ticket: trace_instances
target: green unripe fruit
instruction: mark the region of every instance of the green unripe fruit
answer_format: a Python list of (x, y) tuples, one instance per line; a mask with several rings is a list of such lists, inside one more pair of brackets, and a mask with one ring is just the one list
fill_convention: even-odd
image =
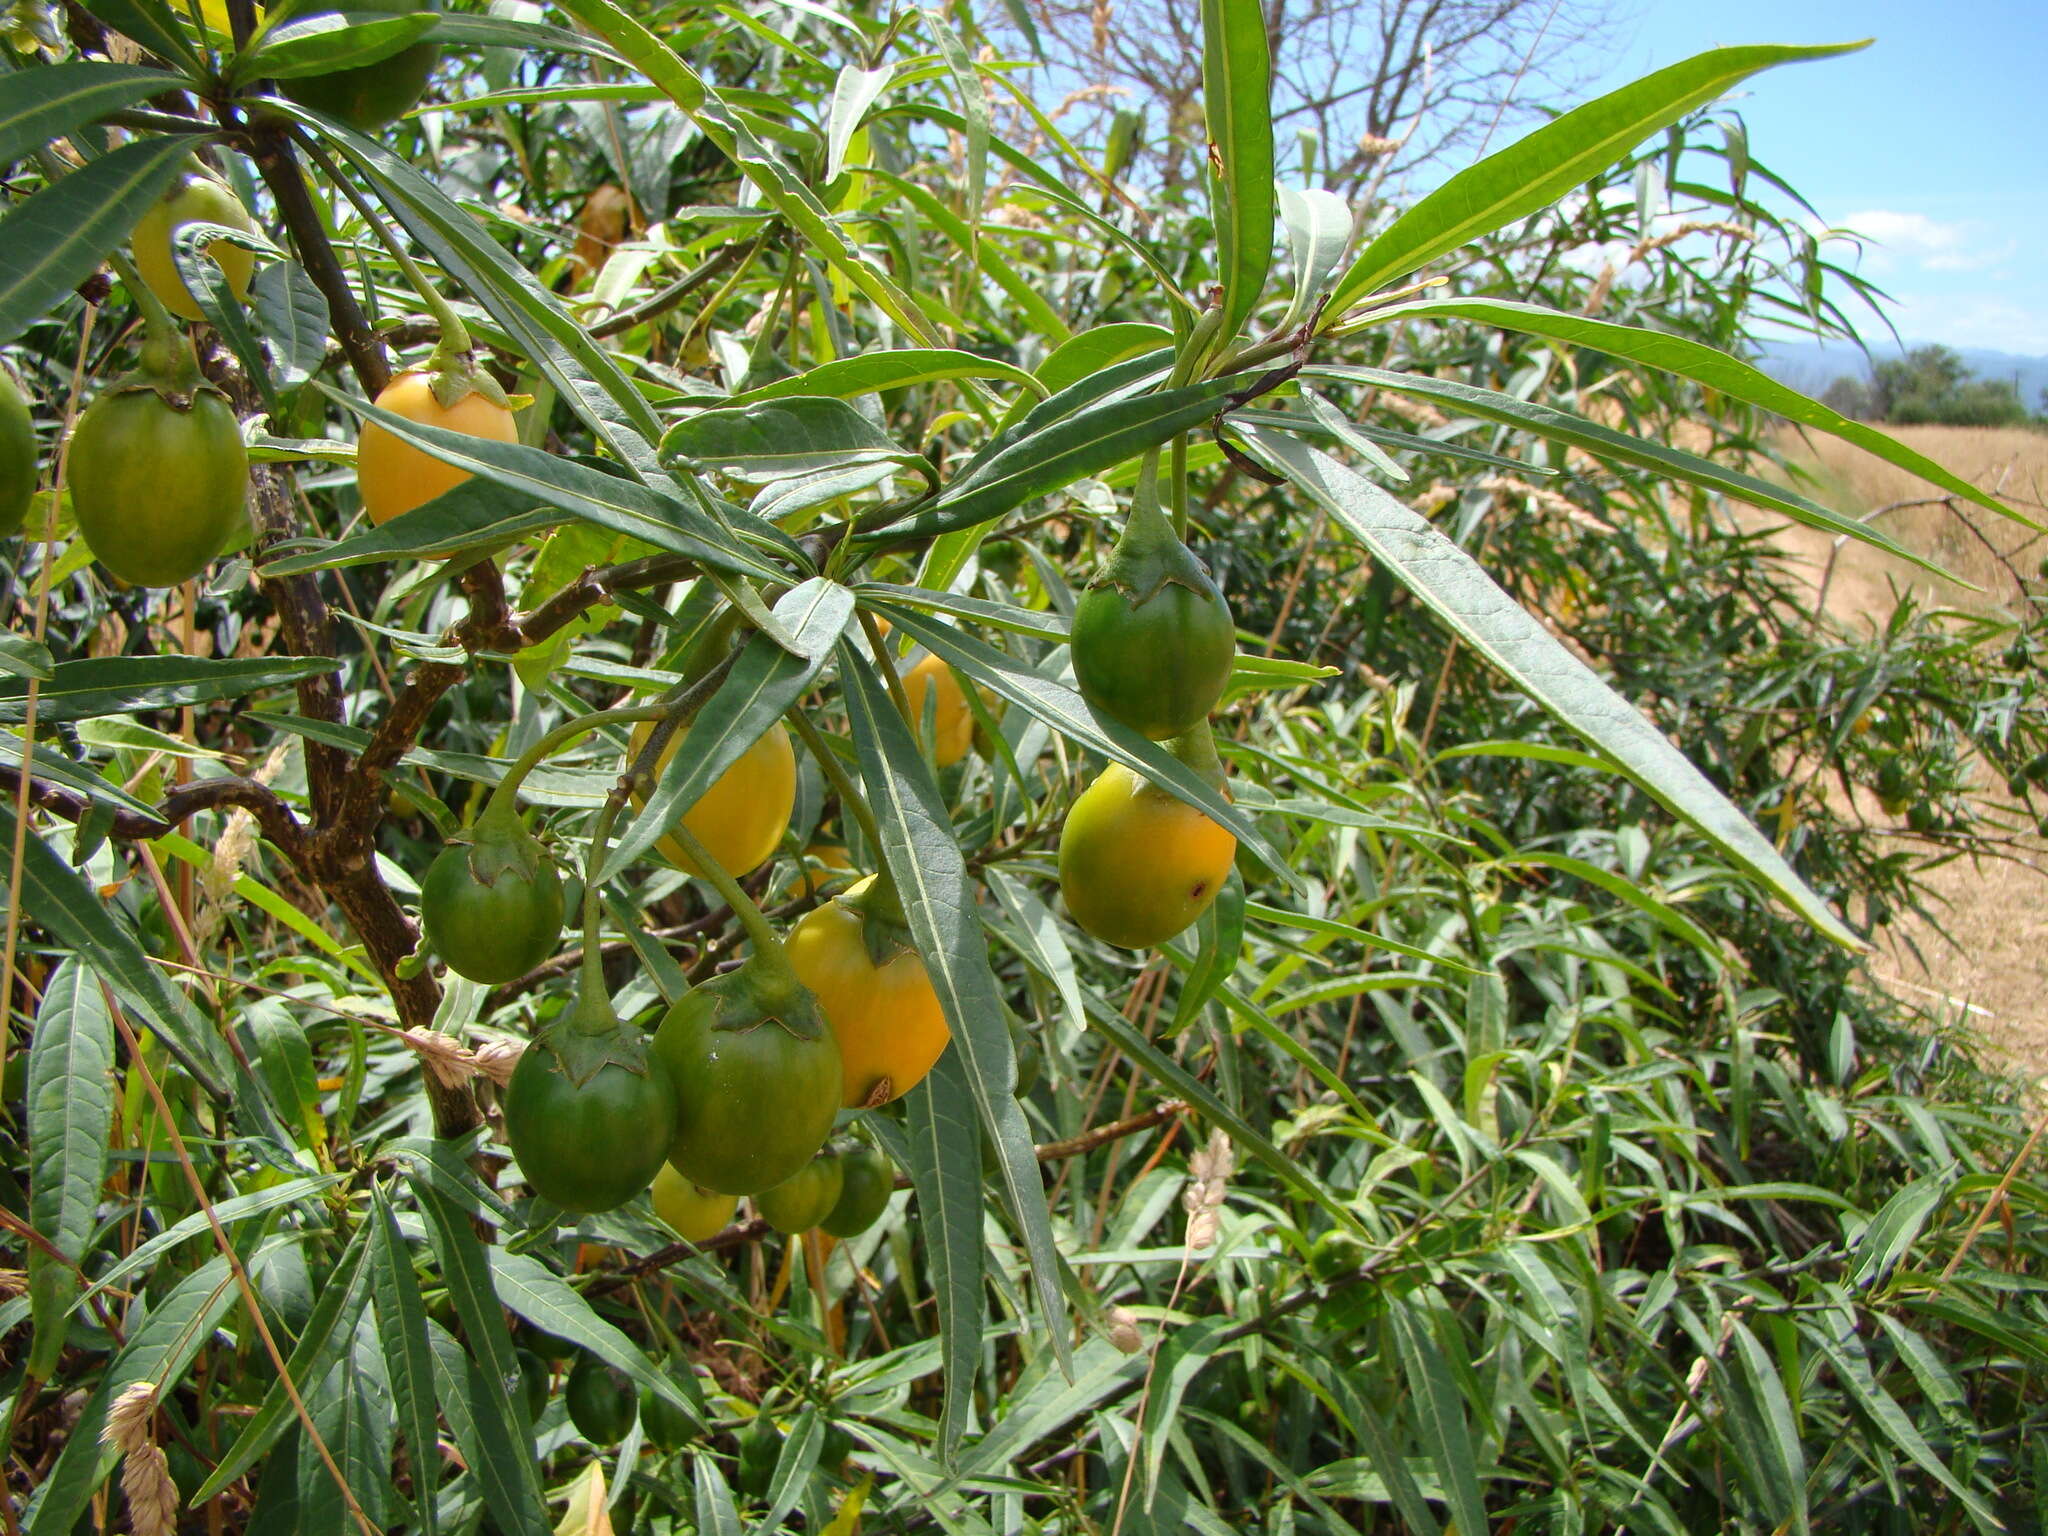
[(571, 1371), (564, 1392), (570, 1419), (582, 1436), (596, 1446), (611, 1446), (624, 1438), (636, 1420), (638, 1399), (630, 1376), (587, 1353), (581, 1356)]
[(843, 1170), (840, 1159), (829, 1154), (817, 1157), (787, 1180), (754, 1196), (754, 1203), (761, 1216), (778, 1231), (793, 1235), (815, 1228), (835, 1209), (842, 1191)]
[(836, 1159), (842, 1172), (838, 1198), (819, 1224), (825, 1231), (838, 1238), (852, 1238), (867, 1230), (884, 1213), (895, 1187), (895, 1167), (878, 1149), (855, 1145)]

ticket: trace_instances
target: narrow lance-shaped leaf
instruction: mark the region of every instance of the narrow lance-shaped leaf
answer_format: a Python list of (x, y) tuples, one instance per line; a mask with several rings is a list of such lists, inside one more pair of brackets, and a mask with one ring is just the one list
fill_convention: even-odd
[(1305, 319), (1349, 243), (1354, 219), (1348, 203), (1335, 193), (1319, 188), (1297, 189), (1283, 186), (1277, 189), (1278, 208), (1288, 236), (1294, 291), (1288, 312), (1280, 328), (1283, 332)]
[(1403, 1297), (1389, 1304), (1388, 1319), (1418, 1424), (1420, 1445), (1436, 1471), (1459, 1533), (1487, 1531), (1485, 1504), (1476, 1478), (1474, 1445), (1442, 1341), (1430, 1329), (1426, 1314), (1413, 1298)]
[(36, 1244), (26, 1244), (27, 1271), (34, 1326), (27, 1371), (35, 1378), (48, 1379), (68, 1334), (71, 1302), (81, 1286), (77, 1269), (94, 1228), (112, 1123), (114, 1100), (111, 1082), (113, 1023), (98, 977), (75, 956), (65, 960), (47, 982), (29, 1051), (26, 1106), (30, 1172), (30, 1214), (33, 1227), (60, 1252), (62, 1260)]
[(897, 887), (915, 945), (940, 1000), (986, 1131), (994, 1144), (1007, 1204), (1021, 1230), (1054, 1355), (1065, 1369), (1070, 1356), (1050, 1220), (1030, 1130), (1014, 1095), (1015, 1061), (1002, 995), (993, 975), (968, 873), (943, 802), (915, 740), (867, 663), (847, 640), (839, 644), (840, 671), (866, 792), (881, 826), (884, 862)]
[[(368, 1293), (363, 1278), (368, 1233), (360, 1230), (326, 1277), (286, 1364), (286, 1375), (295, 1383), (317, 1380), (328, 1372), (349, 1344)], [(281, 1379), (272, 1384), (259, 1407), (195, 1494), (192, 1503), (202, 1505), (239, 1478), (269, 1452), (284, 1431), (296, 1423), (296, 1411)]]
[(182, 171), (199, 136), (167, 135), (127, 143), (41, 189), (0, 218), (0, 343), (11, 341), (61, 302), (66, 295), (100, 266), (108, 251), (125, 240), (139, 218)]
[(829, 106), (826, 136), (828, 146), (824, 180), (831, 182), (845, 167), (848, 149), (868, 110), (888, 87), (894, 73), (891, 65), (869, 70), (850, 63), (842, 68), (837, 78)]
[[(172, 709), (224, 699), (241, 699), (261, 689), (282, 686), (332, 670), (337, 663), (327, 657), (281, 657), (207, 658), (182, 655), (91, 657), (59, 663), (39, 689), (37, 719), (49, 723)], [(0, 679), (0, 721), (19, 720), (26, 712), (27, 679)]]
[(163, 91), (166, 82), (162, 70), (93, 61), (71, 61), (40, 68), (19, 70), (0, 78), (0, 164), (11, 163), (28, 151), (45, 146), (79, 126)]
[(1423, 299), (1371, 312), (1372, 324), (1405, 318), (1443, 316), (1468, 319), (1593, 350), (1695, 380), (1731, 398), (1760, 407), (1797, 424), (1830, 433), (1917, 476), (2000, 514), (2036, 528), (2040, 525), (1909, 446), (1798, 392), (1744, 361), (1686, 337), (1651, 331), (1507, 300), (1480, 298)]
[(923, 1082), (905, 1096), (904, 1139), (935, 1302), (944, 1369), (944, 1395), (940, 1429), (941, 1451), (950, 1459), (966, 1426), (980, 1356), (984, 1321), (981, 1135), (961, 1052), (946, 1051)]
[(172, 1396), (190, 1365), (238, 1296), (226, 1258), (216, 1255), (183, 1279), (151, 1309), (144, 1324), (132, 1333), (71, 1425), (67, 1440), (36, 1491), (34, 1508), (22, 1527), (26, 1536), (69, 1536), (114, 1467), (119, 1453), (101, 1444), (100, 1435), (113, 1402), (129, 1386), (142, 1380), (152, 1383), (164, 1397)]
[(523, 444), (497, 442), (417, 423), (319, 384), (331, 397), (444, 462), (596, 524), (719, 569), (773, 580), (783, 574), (686, 503), (637, 481), (627, 480)]
[(1404, 213), (1367, 247), (1337, 286), (1325, 314), (1326, 328), (1361, 298), (1449, 252), (1543, 208), (1622, 158), (1633, 146), (1760, 70), (1781, 64), (1824, 58), (1863, 47), (1865, 43), (1804, 47), (1765, 45), (1721, 49), (1704, 53), (1633, 82), (1561, 116), (1451, 178)]
[(1556, 407), (1451, 380), (1350, 365), (1328, 365), (1308, 370), (1316, 376), (1345, 379), (1437, 401), (1469, 414), (1517, 428), (1587, 452), (1711, 490), (1749, 504), (1780, 511), (1802, 523), (1863, 542), (1967, 587), (1971, 584), (1862, 521), (1845, 516), (1798, 493), (1683, 450), (1631, 436)]
[(1218, 233), (1224, 295), (1221, 336), (1234, 337), (1262, 295), (1271, 264), (1275, 211), (1274, 162), (1271, 103), (1271, 59), (1262, 0), (1202, 0), (1204, 106), (1210, 143), (1208, 177), (1212, 214)]
[(1764, 838), (1668, 739), (1495, 584), (1469, 554), (1392, 496), (1320, 451), (1268, 429), (1252, 428), (1245, 435), (1253, 455), (1312, 494), (1353, 537), (1473, 648), (1564, 724), (1580, 734), (1632, 781), (1779, 895), (1828, 936), (1854, 949), (1861, 943)]

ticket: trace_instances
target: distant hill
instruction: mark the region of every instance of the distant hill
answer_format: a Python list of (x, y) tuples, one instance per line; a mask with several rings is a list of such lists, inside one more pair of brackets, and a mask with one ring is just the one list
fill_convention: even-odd
[[(1805, 393), (1818, 395), (1834, 379), (1845, 374), (1863, 377), (1869, 373), (1869, 361), (1895, 358), (1927, 342), (1909, 341), (1902, 347), (1888, 342), (1871, 344), (1868, 357), (1858, 347), (1840, 342), (1778, 341), (1764, 343), (1759, 350), (1759, 363), (1768, 373)], [(2043, 389), (2048, 389), (2048, 357), (2014, 355), (1986, 349), (1952, 348), (1979, 378), (2015, 382), (2020, 400), (2031, 410), (2038, 407)]]

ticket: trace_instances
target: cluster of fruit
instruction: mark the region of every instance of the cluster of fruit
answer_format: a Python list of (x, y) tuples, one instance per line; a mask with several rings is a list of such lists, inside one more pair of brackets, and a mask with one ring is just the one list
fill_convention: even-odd
[[(754, 930), (752, 956), (674, 1002), (649, 1040), (617, 1018), (588, 953), (577, 1001), (534, 1039), (505, 1095), (506, 1134), (533, 1189), (570, 1212), (610, 1210), (652, 1186), (677, 1230), (695, 1233), (745, 1195), (780, 1230), (857, 1230), (877, 1215), (894, 1175), (877, 1152), (822, 1152), (840, 1111), (875, 1109), (922, 1081), (949, 1041), (948, 1025), (889, 878), (872, 876), (808, 913), (779, 941), (735, 884), (779, 847), (794, 807), (797, 766), (788, 730), (776, 722), (712, 786), (657, 845), (676, 866), (715, 883)], [(68, 461), (77, 526), (103, 565), (132, 585), (167, 586), (196, 577), (243, 523), (249, 465), (233, 407), (198, 371), (188, 335), (169, 318), (202, 315), (171, 254), (179, 230), (195, 221), (253, 231), (253, 221), (227, 188), (195, 170), (139, 223), (131, 245), (148, 323), (139, 368), (106, 388), (78, 420)], [(1236, 636), (1226, 601), (1155, 501), (1148, 472), (1118, 545), (1077, 606), (1070, 640), (1079, 689), (1097, 714), (1153, 739), (1221, 790), (1225, 781), (1207, 721), (1230, 677)], [(1061, 831), (1058, 874), (1068, 908), (1082, 928), (1108, 943), (1141, 949), (1164, 942), (1201, 916), (1230, 872), (1236, 840), (1207, 816), (1116, 763), (1078, 796)], [(561, 882), (546, 850), (516, 815), (516, 775), (499, 788), (468, 837), (442, 851), (422, 885), (421, 921), (429, 945), (457, 974), (492, 985), (522, 977), (554, 952), (565, 917)], [(458, 322), (445, 319), (442, 343), (425, 367), (396, 376), (373, 403), (398, 417), (484, 440), (516, 441), (511, 402), (472, 360)], [(371, 421), (359, 436), (356, 480), (366, 515), (380, 525), (445, 493), (468, 476)], [(959, 678), (938, 656), (925, 656), (901, 678), (914, 722), (931, 718), (935, 764), (949, 768), (969, 751), (975, 722)], [(36, 483), (34, 435), (17, 389), (0, 371), (0, 523), (19, 522)], [(254, 257), (221, 241), (207, 248), (238, 297), (248, 290)], [(658, 711), (640, 710), (631, 750), (637, 759)]]

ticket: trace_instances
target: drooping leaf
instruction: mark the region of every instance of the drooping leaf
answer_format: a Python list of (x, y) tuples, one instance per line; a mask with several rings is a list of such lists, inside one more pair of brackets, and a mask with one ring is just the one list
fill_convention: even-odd
[(17, 70), (0, 78), (0, 164), (12, 163), (28, 151), (44, 147), (77, 127), (163, 91), (165, 82), (162, 70), (87, 60), (73, 60), (41, 68)]
[(1372, 323), (1438, 315), (1464, 318), (1585, 348), (1700, 382), (1729, 398), (1752, 404), (1794, 423), (1828, 433), (2000, 515), (2039, 529), (2039, 524), (1996, 499), (1975, 484), (1874, 427), (1852, 419), (1782, 383), (1748, 363), (1686, 337), (1638, 328), (1507, 300), (1484, 298), (1419, 299), (1372, 312)]
[(1620, 771), (1673, 814), (1681, 817), (1828, 936), (1852, 948), (1861, 942), (1791, 868), (1771, 843), (1666, 738), (1492, 581), (1469, 555), (1412, 510), (1319, 450), (1265, 428), (1251, 428), (1245, 437), (1254, 455), (1313, 495), (1351, 535), (1472, 647), (1568, 727), (1580, 733)]
[(1015, 1060), (1001, 992), (994, 977), (965, 862), (922, 752), (870, 667), (850, 642), (839, 644), (840, 673), (864, 785), (882, 830), (884, 863), (898, 890), (914, 943), (938, 996), (985, 1130), (995, 1148), (1006, 1203), (1021, 1231), (1054, 1356), (1065, 1366), (1070, 1355), (1050, 1219), (1029, 1128), (1014, 1096)]
[(35, 1244), (26, 1245), (28, 1284), (35, 1322), (27, 1370), (39, 1380), (50, 1377), (69, 1330), (71, 1305), (81, 1286), (77, 1269), (94, 1229), (114, 1113), (114, 1093), (108, 1076), (113, 1064), (113, 1022), (98, 977), (75, 956), (64, 961), (47, 981), (30, 1045), (26, 1101), (32, 1226), (64, 1256), (61, 1260)]
[[(39, 689), (38, 722), (51, 723), (175, 708), (247, 695), (333, 670), (337, 663), (327, 657), (272, 657), (211, 658), (168, 654), (152, 656), (91, 657), (58, 663)], [(18, 721), (25, 715), (28, 680), (0, 679), (0, 721)]]
[(661, 458), (746, 480), (768, 481), (866, 462), (884, 461), (905, 465), (922, 464), (922, 456), (901, 446), (844, 400), (831, 396), (794, 395), (740, 406), (721, 406), (689, 413), (668, 430), (661, 443)]
[(108, 251), (126, 239), (134, 224), (185, 167), (199, 136), (161, 135), (126, 143), (41, 189), (0, 217), (0, 343), (11, 341), (50, 310), (99, 267)]
[(984, 1321), (981, 1132), (960, 1052), (947, 1051), (922, 1083), (905, 1096), (904, 1138), (931, 1279), (944, 1367), (944, 1397), (939, 1436), (942, 1455), (951, 1456), (966, 1428), (981, 1349)]

